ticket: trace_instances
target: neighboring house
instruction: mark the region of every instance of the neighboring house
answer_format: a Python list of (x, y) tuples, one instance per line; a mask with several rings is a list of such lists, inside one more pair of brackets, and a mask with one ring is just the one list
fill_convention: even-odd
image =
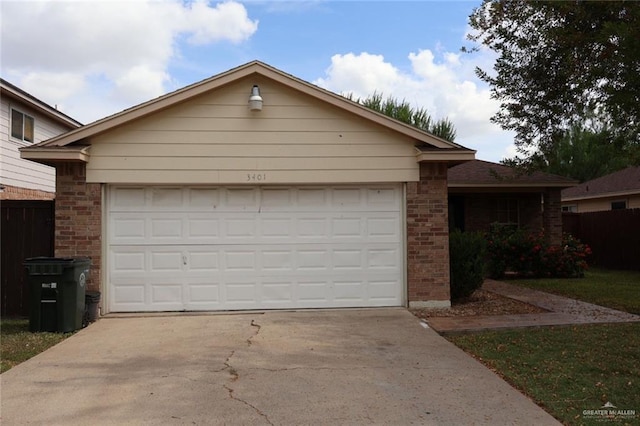
[(448, 172), (449, 204), (449, 218), (450, 228), (473, 231), (488, 231), (492, 223), (508, 224), (535, 231), (544, 229), (551, 242), (560, 243), (562, 235), (562, 222), (560, 204), (560, 194), (562, 189), (576, 185), (576, 181), (560, 176), (539, 172), (529, 174), (504, 165), (479, 160), (475, 160), (451, 167)]
[(562, 210), (565, 212), (573, 212), (578, 213), (624, 209), (640, 208), (640, 166), (634, 166), (583, 183), (579, 185), (562, 191)]
[(0, 141), (0, 200), (52, 200), (55, 196), (55, 168), (20, 158), (19, 148), (26, 147), (33, 145), (79, 127), (80, 123), (34, 97), (3, 79), (0, 79), (1, 130)]
[(254, 61), (21, 151), (23, 157), (57, 167), (56, 256), (91, 256), (92, 266), (89, 288), (102, 291), (102, 312), (267, 309), (390, 306), (450, 306), (447, 210), (447, 167), (473, 159), (476, 152), (395, 120), (257, 61)]

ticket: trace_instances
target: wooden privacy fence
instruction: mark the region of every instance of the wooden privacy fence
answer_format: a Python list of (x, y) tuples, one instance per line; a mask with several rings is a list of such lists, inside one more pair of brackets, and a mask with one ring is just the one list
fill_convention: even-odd
[(619, 210), (579, 213), (563, 213), (563, 231), (572, 235), (590, 246), (593, 253), (589, 262), (595, 266), (612, 269), (640, 270), (640, 209)]
[(1, 243), (1, 253), (0, 278), (1, 282), (0, 295), (1, 301), (0, 310), (2, 317), (25, 317), (29, 315), (29, 288), (23, 263), (26, 258), (41, 256), (52, 257), (54, 252), (54, 201), (26, 201), (4, 200), (0, 203), (1, 209), (0, 235)]

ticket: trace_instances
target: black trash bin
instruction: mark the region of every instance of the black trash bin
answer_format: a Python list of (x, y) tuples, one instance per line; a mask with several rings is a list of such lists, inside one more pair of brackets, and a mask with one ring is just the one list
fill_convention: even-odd
[(89, 275), (90, 263), (90, 258), (58, 258), (38, 257), (26, 259), (24, 265), (27, 269), (30, 292), (30, 316), (29, 327), (32, 332), (44, 331), (59, 332), (70, 332), (82, 328), (83, 318), (85, 310), (85, 293), (86, 281)]
[(87, 291), (85, 294), (85, 310), (84, 321), (83, 326), (86, 326), (93, 322), (97, 321), (99, 314), (99, 305), (101, 293), (94, 291)]

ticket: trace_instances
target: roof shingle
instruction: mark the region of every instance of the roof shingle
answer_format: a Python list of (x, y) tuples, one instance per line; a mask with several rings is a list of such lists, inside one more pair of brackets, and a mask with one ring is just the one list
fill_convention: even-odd
[(519, 185), (534, 186), (562, 186), (567, 187), (575, 185), (575, 181), (565, 177), (537, 171), (532, 173), (523, 172), (511, 167), (496, 163), (479, 160), (473, 160), (450, 168), (448, 171), (448, 183), (451, 185), (467, 185), (471, 186), (480, 185), (487, 186), (491, 185), (500, 186), (515, 186)]
[(562, 195), (562, 199), (579, 198), (584, 198), (602, 196), (611, 193), (615, 193), (633, 191), (640, 193), (640, 166), (635, 166), (624, 169), (583, 183), (577, 186), (563, 190)]

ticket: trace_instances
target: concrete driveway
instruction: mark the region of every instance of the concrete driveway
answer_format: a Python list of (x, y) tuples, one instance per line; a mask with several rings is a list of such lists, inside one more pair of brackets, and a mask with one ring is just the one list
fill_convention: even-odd
[(13, 425), (31, 423), (53, 425), (91, 424), (288, 425), (355, 425), (359, 424), (418, 425), (514, 424), (525, 425), (555, 425), (559, 423), (487, 369), (430, 329), (426, 329), (407, 310), (399, 309), (341, 310), (104, 318), (53, 348), (2, 374), (2, 424)]

